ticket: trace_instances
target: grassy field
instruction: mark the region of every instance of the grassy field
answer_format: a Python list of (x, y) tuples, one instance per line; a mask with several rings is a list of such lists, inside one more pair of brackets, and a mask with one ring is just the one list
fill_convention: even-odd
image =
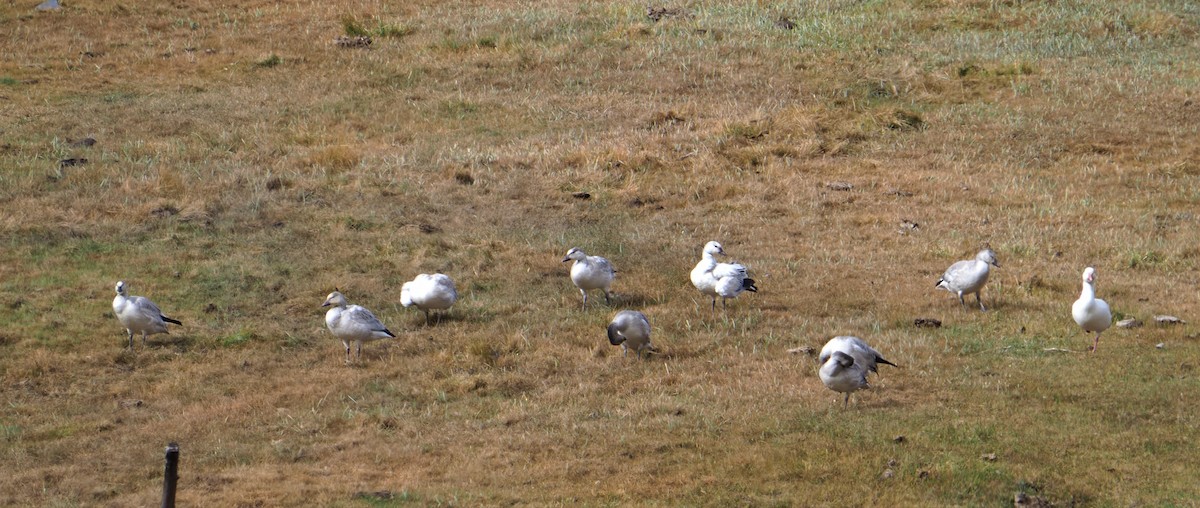
[[(655, 22), (642, 1), (126, 2), (67, 1), (61, 11), (35, 12), (36, 1), (0, 3), (0, 426), (0, 504), (8, 506), (148, 506), (159, 502), (164, 446), (176, 440), (182, 449), (180, 505), (377, 507), (415, 505), (1008, 506), (1016, 493), (1055, 506), (1198, 506), (1200, 342), (1196, 325), (1155, 326), (1155, 313), (1200, 320), (1200, 7), (1188, 1), (682, 1)], [(839, 395), (822, 387), (813, 356), (786, 352), (843, 334), (861, 335), (892, 361), (844, 410)], [(318, 306), (335, 287), (379, 316), (399, 338), (367, 344), (362, 363), (347, 367)], [(749, 267), (760, 288), (713, 314), (687, 277), (709, 239)], [(185, 324), (130, 352), (110, 306), (117, 279)], [(1137, 317), (1147, 326), (1106, 331), (1096, 354), (1069, 315), (1083, 267), (1091, 265), (1117, 318)], [(989, 244), (1001, 261), (983, 295), (990, 311), (967, 310), (933, 285), (946, 267)], [(561, 258), (571, 246), (608, 257), (619, 270), (615, 303), (582, 310)], [(399, 304), (401, 283), (433, 270), (455, 277), (461, 300), (440, 325)], [(661, 354), (641, 362), (606, 344), (604, 326), (621, 307), (645, 311)], [(366, 34), (370, 48), (340, 48), (335, 37)], [(941, 328), (916, 328), (915, 318), (939, 318)]]

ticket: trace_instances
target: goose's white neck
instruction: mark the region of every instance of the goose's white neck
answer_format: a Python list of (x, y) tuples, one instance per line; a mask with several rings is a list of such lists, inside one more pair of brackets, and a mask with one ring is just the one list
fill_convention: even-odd
[(1082, 289), (1080, 298), (1086, 300), (1093, 300), (1095, 297), (1095, 292), (1093, 284), (1086, 281), (1082, 282)]

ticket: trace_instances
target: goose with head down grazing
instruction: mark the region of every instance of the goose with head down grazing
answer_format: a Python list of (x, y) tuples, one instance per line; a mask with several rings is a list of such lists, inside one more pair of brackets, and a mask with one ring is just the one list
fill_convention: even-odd
[(350, 364), (350, 343), (355, 343), (357, 347), (357, 358), (361, 361), (361, 350), (363, 342), (396, 337), (369, 310), (357, 305), (349, 305), (346, 299), (340, 292), (336, 290), (329, 295), (321, 307), (332, 307), (326, 312), (325, 320), (328, 328), (342, 343), (346, 352), (346, 363)]
[(607, 334), (610, 344), (622, 346), (624, 356), (631, 349), (635, 350), (638, 357), (642, 357), (643, 350), (654, 352), (653, 346), (650, 341), (650, 325), (645, 315), (641, 312), (630, 310), (622, 310), (616, 314), (614, 318), (607, 328)]
[[(401, 302), (404, 307), (414, 306), (425, 312), (425, 321), (428, 326), (431, 310), (446, 311), (456, 303), (457, 294), (454, 282), (449, 276), (440, 273), (432, 274), (418, 274), (413, 280), (403, 284), (401, 290)], [(441, 318), (439, 313), (439, 322)]]
[(580, 291), (583, 296), (583, 309), (587, 309), (588, 290), (599, 289), (604, 292), (606, 303), (611, 304), (611, 287), (615, 278), (616, 272), (608, 260), (599, 256), (590, 256), (578, 248), (571, 248), (561, 262), (574, 261), (570, 270), (570, 277), (573, 283)]
[(1082, 275), (1082, 287), (1081, 296), (1072, 304), (1072, 315), (1077, 324), (1087, 332), (1095, 332), (1094, 343), (1090, 349), (1094, 353), (1098, 348), (1098, 344), (1101, 333), (1111, 326), (1112, 316), (1109, 306), (1104, 300), (1095, 298), (1094, 284), (1096, 277), (1095, 269), (1091, 267), (1086, 267)]
[(721, 263), (716, 260), (716, 255), (725, 255), (722, 245), (715, 241), (710, 241), (703, 247), (701, 260), (690, 273), (691, 282), (701, 293), (712, 298), (712, 309), (715, 314), (716, 297), (721, 297), (724, 309), (727, 298), (735, 298), (744, 291), (757, 292), (754, 280), (748, 277), (746, 267), (740, 264), (732, 263)]
[(844, 406), (848, 406), (848, 401), (850, 394), (861, 389), (869, 388), (867, 377), (868, 372), (877, 372), (877, 364), (895, 365), (882, 357), (879, 353), (860, 338), (851, 336), (839, 336), (831, 339), (822, 349), (818, 358), (821, 365), (819, 372), (820, 379), (826, 387), (836, 392), (845, 394)]
[(937, 282), (935, 287), (945, 289), (956, 295), (965, 309), (964, 295), (974, 293), (981, 311), (987, 311), (981, 299), (981, 292), (988, 279), (990, 272), (990, 266), (999, 267), (995, 252), (988, 248), (979, 252), (973, 260), (967, 260), (959, 261), (951, 265)]
[(130, 350), (134, 349), (134, 334), (141, 333), (143, 340), (143, 345), (146, 346), (147, 336), (162, 333), (169, 333), (166, 324), (170, 323), (178, 325), (183, 325), (180, 321), (165, 316), (154, 302), (142, 296), (128, 296), (126, 285), (123, 281), (117, 281), (115, 288), (117, 294), (113, 302), (113, 310), (120, 323), (126, 328), (128, 335), (128, 346)]

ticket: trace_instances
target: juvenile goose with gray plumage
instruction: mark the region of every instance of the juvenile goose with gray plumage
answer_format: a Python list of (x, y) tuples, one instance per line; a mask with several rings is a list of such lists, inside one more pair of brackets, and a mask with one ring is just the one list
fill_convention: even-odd
[(601, 289), (604, 293), (606, 303), (611, 304), (611, 286), (615, 279), (615, 271), (608, 259), (598, 256), (590, 256), (578, 248), (571, 248), (561, 262), (574, 261), (570, 270), (570, 277), (573, 283), (580, 291), (583, 296), (582, 308), (587, 309), (588, 290)]
[(981, 292), (989, 277), (990, 271), (989, 265), (999, 267), (995, 252), (988, 248), (979, 252), (973, 260), (967, 260), (959, 261), (951, 265), (937, 282), (936, 287), (945, 289), (956, 295), (965, 309), (964, 295), (974, 293), (981, 311), (987, 311), (981, 300)]
[(821, 364), (819, 376), (826, 387), (836, 392), (845, 394), (844, 407), (848, 407), (848, 401), (850, 394), (861, 389), (869, 388), (867, 377), (868, 372), (876, 372), (879, 363), (896, 366), (885, 359), (862, 339), (852, 336), (839, 336), (831, 339), (822, 349), (818, 358)]
[(350, 363), (350, 343), (355, 343), (357, 347), (357, 358), (361, 361), (361, 349), (364, 342), (396, 337), (369, 310), (357, 305), (349, 305), (346, 299), (338, 290), (329, 294), (322, 307), (332, 307), (326, 312), (325, 320), (328, 328), (342, 343), (346, 352), (346, 363)]
[(178, 325), (183, 325), (180, 321), (165, 316), (154, 302), (142, 296), (128, 296), (126, 285), (123, 281), (117, 281), (115, 288), (117, 294), (113, 302), (113, 310), (120, 323), (126, 328), (128, 335), (128, 346), (129, 350), (134, 350), (134, 333), (141, 333), (143, 340), (143, 345), (146, 346), (147, 336), (162, 333), (169, 334), (166, 324), (171, 323)]
[(644, 350), (653, 351), (653, 347), (650, 341), (651, 328), (647, 318), (643, 313), (631, 310), (622, 310), (616, 314), (614, 318), (607, 328), (607, 334), (610, 344), (622, 346), (624, 357), (630, 348), (634, 350), (640, 359)]

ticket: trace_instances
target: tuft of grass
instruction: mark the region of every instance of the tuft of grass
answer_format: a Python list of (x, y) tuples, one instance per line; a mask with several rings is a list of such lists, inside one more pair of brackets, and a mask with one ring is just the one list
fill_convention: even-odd
[(246, 328), (242, 328), (235, 333), (221, 339), (220, 344), (224, 347), (237, 347), (258, 339), (259, 337), (252, 329)]
[(726, 126), (724, 132), (728, 138), (739, 141), (750, 141), (759, 139), (767, 135), (770, 130), (768, 124), (761, 122), (735, 122)]
[(420, 504), (424, 504), (424, 500), (418, 495), (406, 489), (399, 492), (394, 492), (385, 490), (370, 492), (359, 492), (354, 495), (354, 499), (363, 505), (373, 508), (390, 508), (394, 507), (407, 506), (414, 503)]
[(401, 38), (412, 34), (416, 31), (414, 27), (380, 21), (377, 21), (374, 27), (369, 28), (360, 21), (354, 16), (347, 15), (342, 17), (341, 21), (344, 35), (353, 37), (362, 36), (372, 36), (394, 38)]
[(444, 101), (438, 106), (443, 115), (459, 120), (465, 119), (470, 115), (479, 111), (480, 109), (479, 105), (474, 102), (458, 99)]
[(347, 15), (342, 17), (341, 21), (344, 35), (353, 37), (370, 35), (370, 33), (355, 17)]
[(348, 217), (343, 221), (346, 228), (353, 231), (367, 231), (374, 228), (375, 224), (368, 220), (352, 217)]
[(274, 68), (282, 63), (282, 58), (276, 54), (273, 53), (268, 56), (260, 60), (255, 62), (254, 66), (261, 68)]
[(311, 165), (339, 172), (351, 169), (359, 165), (361, 161), (361, 155), (357, 149), (351, 146), (345, 145), (337, 145), (324, 147), (317, 150), (308, 158), (308, 163)]
[(23, 433), (23, 429), (19, 425), (0, 424), (0, 436), (2, 436), (5, 441), (12, 441), (20, 438)]
[(926, 123), (920, 114), (910, 111), (901, 109), (894, 112), (891, 119), (887, 121), (886, 125), (889, 129), (898, 130), (922, 130), (926, 128)]
[(1158, 252), (1154, 251), (1137, 251), (1127, 254), (1128, 260), (1127, 266), (1132, 269), (1153, 269), (1163, 264), (1166, 260), (1164, 256)]

